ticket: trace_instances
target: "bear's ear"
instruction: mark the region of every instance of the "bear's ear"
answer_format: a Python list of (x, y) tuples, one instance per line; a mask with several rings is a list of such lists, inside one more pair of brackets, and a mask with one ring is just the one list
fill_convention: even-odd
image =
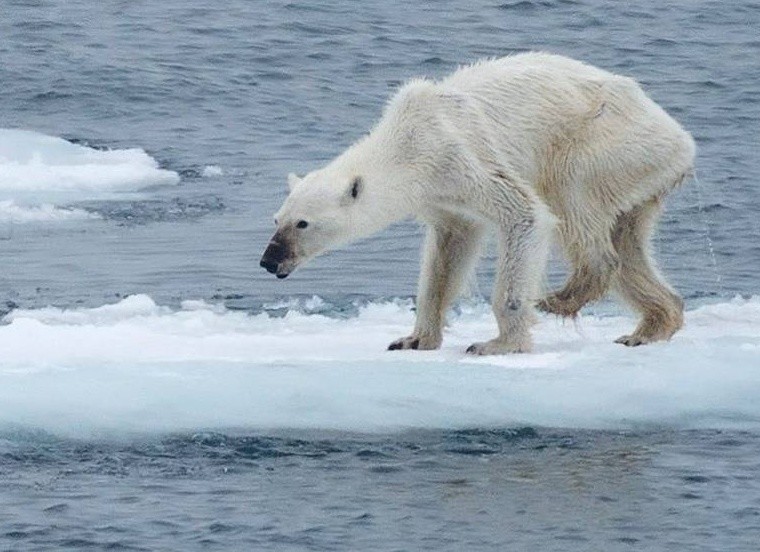
[(288, 176), (288, 186), (290, 191), (292, 191), (296, 185), (297, 183), (301, 181), (300, 177), (293, 173), (289, 173)]

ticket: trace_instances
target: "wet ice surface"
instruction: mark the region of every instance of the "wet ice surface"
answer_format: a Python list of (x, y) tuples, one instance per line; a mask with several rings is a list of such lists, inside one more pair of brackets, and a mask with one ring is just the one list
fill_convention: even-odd
[(131, 438), (121, 442), (61, 440), (42, 434), (6, 434), (0, 442), (2, 489), (0, 496), (0, 544), (10, 550), (108, 549), (143, 550), (470, 550), (537, 549), (549, 551), (584, 550), (755, 550), (760, 534), (760, 445), (756, 433), (709, 431), (590, 432), (526, 428), (496, 430), (423, 431), (373, 436), (317, 432), (254, 434), (241, 432), (181, 434), (157, 438)]
[(758, 428), (760, 424), (760, 331), (760, 298), (734, 300), (687, 310), (685, 328), (671, 342), (629, 349), (612, 342), (635, 326), (635, 318), (589, 313), (572, 323), (543, 315), (534, 330), (535, 350), (530, 354), (475, 357), (463, 353), (471, 342), (493, 336), (497, 326), (487, 303), (463, 304), (450, 318), (440, 351), (385, 351), (388, 344), (411, 329), (414, 319), (411, 301), (372, 302), (347, 313), (316, 297), (306, 302), (274, 303), (256, 315), (198, 301), (186, 301), (179, 310), (155, 303), (149, 296), (139, 295), (97, 308), (13, 310), (1, 320), (0, 339), (3, 361), (0, 371), (0, 424), (25, 424), (70, 436), (105, 431), (178, 431), (201, 427), (298, 428), (385, 431), (409, 428), (509, 427), (515, 425), (616, 429), (653, 425), (677, 428)]

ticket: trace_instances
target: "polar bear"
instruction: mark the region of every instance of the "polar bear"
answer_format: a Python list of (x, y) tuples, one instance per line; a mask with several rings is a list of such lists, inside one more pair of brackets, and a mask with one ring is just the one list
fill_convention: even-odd
[[(480, 355), (530, 351), (535, 309), (573, 318), (583, 306), (614, 288), (642, 317), (634, 332), (616, 341), (631, 346), (668, 339), (683, 325), (683, 301), (658, 272), (649, 252), (649, 239), (666, 194), (692, 174), (695, 148), (691, 135), (645, 94), (635, 81), (562, 56), (543, 53), (526, 53), (464, 66), (441, 81), (413, 80), (396, 92), (373, 130), (324, 167), (301, 178), (289, 175), (290, 193), (275, 218), (277, 229), (262, 258), (260, 266), (284, 279), (298, 266), (324, 251), (374, 233), (399, 220), (415, 217), (428, 225), (417, 299), (417, 318), (413, 333), (390, 344), (389, 349), (435, 349), (441, 345), (445, 311), (457, 296), (478, 255), (480, 242), (490, 227), (498, 233), (498, 268), (491, 300), (499, 331), (497, 338), (471, 345), (466, 352)], [(560, 291), (540, 297), (550, 242), (556, 237), (572, 266), (568, 281)]]

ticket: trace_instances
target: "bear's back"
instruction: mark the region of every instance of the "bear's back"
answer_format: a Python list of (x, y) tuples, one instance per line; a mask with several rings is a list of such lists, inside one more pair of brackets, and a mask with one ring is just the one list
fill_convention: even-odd
[(441, 87), (449, 87), (462, 91), (474, 91), (500, 84), (501, 86), (518, 85), (524, 88), (531, 88), (538, 85), (543, 86), (549, 83), (562, 83), (602, 82), (616, 80), (622, 78), (607, 71), (564, 56), (540, 52), (529, 52), (500, 58), (484, 60), (460, 68), (440, 82)]
[[(568, 137), (587, 127), (590, 120), (598, 126), (628, 124), (636, 126), (667, 129), (668, 133), (679, 134), (683, 132), (677, 123), (649, 98), (634, 79), (612, 73), (567, 57), (539, 52), (531, 52), (476, 63), (459, 69), (436, 84), (439, 94), (463, 97), (470, 110), (458, 114), (463, 116), (458, 125), (467, 124), (468, 118), (479, 117), (502, 136), (509, 134), (520, 140), (529, 139), (535, 144), (561, 136)], [(457, 117), (457, 112), (451, 112), (451, 117)], [(604, 112), (607, 116), (598, 118)]]

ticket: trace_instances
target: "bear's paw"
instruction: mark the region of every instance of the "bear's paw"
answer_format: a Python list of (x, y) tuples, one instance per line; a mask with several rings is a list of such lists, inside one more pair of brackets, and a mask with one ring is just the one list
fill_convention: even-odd
[(558, 293), (546, 297), (540, 300), (536, 304), (536, 308), (543, 312), (560, 316), (566, 318), (576, 318), (580, 310), (584, 304), (571, 298), (564, 297)]
[(629, 347), (633, 347), (643, 345), (648, 343), (648, 340), (640, 336), (634, 335), (625, 335), (620, 337), (615, 340), (615, 343), (624, 345)]
[(441, 338), (437, 338), (432, 336), (418, 336), (413, 334), (413, 335), (395, 340), (388, 346), (388, 350), (403, 350), (407, 349), (420, 350), (431, 350), (438, 349), (441, 344)]
[(527, 353), (531, 351), (532, 345), (530, 338), (527, 337), (521, 340), (505, 340), (497, 338), (486, 342), (474, 343), (467, 348), (466, 353), (479, 356), (504, 354), (513, 353)]

